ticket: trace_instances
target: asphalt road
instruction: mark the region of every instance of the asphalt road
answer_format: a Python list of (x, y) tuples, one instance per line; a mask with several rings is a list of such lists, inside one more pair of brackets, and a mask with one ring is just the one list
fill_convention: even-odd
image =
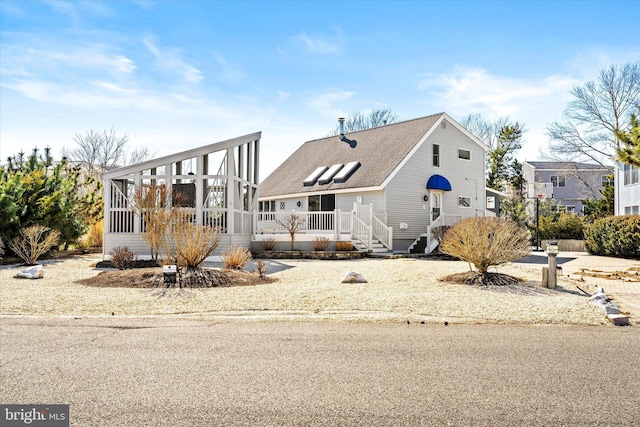
[(513, 326), (509, 325), (460, 325), (305, 323), (220, 323), (201, 321), (142, 319), (94, 319), (0, 318), (0, 403), (70, 403), (71, 426), (314, 426), (319, 425), (416, 426), (420, 425), (599, 426), (640, 426), (640, 327)]

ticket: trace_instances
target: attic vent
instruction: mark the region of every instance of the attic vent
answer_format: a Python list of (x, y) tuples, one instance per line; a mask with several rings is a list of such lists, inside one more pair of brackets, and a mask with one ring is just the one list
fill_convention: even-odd
[(303, 181), (305, 187), (306, 186), (313, 186), (321, 175), (329, 168), (326, 166), (321, 166), (317, 168)]
[(334, 164), (318, 179), (318, 183), (321, 184), (325, 184), (329, 183), (334, 176), (343, 166), (343, 164)]
[(440, 129), (446, 129), (447, 125), (445, 120), (444, 119), (441, 123), (440, 127), (442, 128)]
[(346, 164), (345, 167), (340, 170), (333, 178), (335, 183), (341, 183), (347, 181), (349, 178), (361, 165), (359, 161), (353, 161)]

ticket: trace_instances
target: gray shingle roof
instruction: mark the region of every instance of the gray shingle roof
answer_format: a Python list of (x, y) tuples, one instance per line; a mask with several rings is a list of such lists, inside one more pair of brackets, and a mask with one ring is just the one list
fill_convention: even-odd
[[(291, 194), (381, 186), (394, 170), (441, 117), (443, 113), (433, 115), (347, 134), (347, 138), (357, 141), (356, 147), (352, 148), (345, 142), (341, 142), (338, 135), (306, 142), (260, 184), (260, 198)], [(332, 181), (326, 184), (317, 184), (306, 187), (303, 182), (317, 167), (338, 164), (345, 164), (352, 161), (359, 161), (361, 165), (357, 171), (344, 182), (338, 183)]]
[(587, 170), (591, 169), (600, 170), (611, 169), (613, 168), (603, 166), (598, 164), (594, 164), (578, 162), (574, 162), (566, 161), (568, 162), (554, 161), (525, 161), (536, 169), (555, 170), (560, 170), (565, 169), (576, 170), (574, 169), (583, 170)]

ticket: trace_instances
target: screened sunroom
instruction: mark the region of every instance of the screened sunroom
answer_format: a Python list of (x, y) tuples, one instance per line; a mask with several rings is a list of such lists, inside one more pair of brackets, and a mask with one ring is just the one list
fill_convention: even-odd
[(190, 213), (193, 221), (199, 224), (219, 227), (221, 234), (221, 242), (213, 256), (218, 256), (228, 246), (243, 246), (249, 248), (251, 244), (251, 236), (254, 231), (258, 200), (260, 132), (251, 134), (133, 165), (109, 171), (104, 174), (104, 230), (103, 257), (109, 260), (109, 253), (115, 247), (126, 246), (142, 259), (151, 257), (150, 246), (140, 237), (145, 225), (136, 208), (137, 200), (144, 191), (162, 192), (166, 197), (157, 194), (158, 203), (163, 203), (164, 207), (180, 209)]

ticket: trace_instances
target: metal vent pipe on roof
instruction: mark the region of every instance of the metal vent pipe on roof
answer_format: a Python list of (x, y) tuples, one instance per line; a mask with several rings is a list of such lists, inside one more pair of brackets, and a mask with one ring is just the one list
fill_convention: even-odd
[(341, 136), (344, 135), (344, 126), (345, 118), (343, 117), (339, 117), (341, 118), (338, 118), (339, 123), (340, 133)]

